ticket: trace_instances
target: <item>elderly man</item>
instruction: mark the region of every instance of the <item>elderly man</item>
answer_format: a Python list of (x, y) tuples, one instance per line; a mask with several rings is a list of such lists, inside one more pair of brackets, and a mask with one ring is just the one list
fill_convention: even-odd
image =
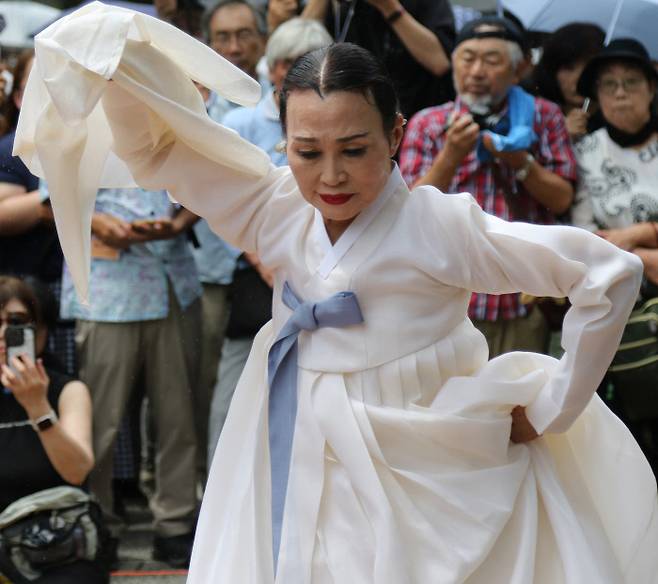
[[(223, 57), (261, 83), (264, 91), (270, 87), (266, 75), (259, 75), (257, 66), (264, 52), (267, 36), (267, 29), (264, 17), (247, 0), (220, 0), (207, 14), (205, 19), (207, 40), (210, 47)], [(212, 93), (208, 109), (209, 115), (219, 123), (225, 114), (236, 105)]]
[[(486, 17), (469, 22), (460, 32), (452, 59), (455, 85), (458, 95), (454, 102), (422, 111), (411, 120), (401, 149), (400, 164), (403, 175), (409, 184), (430, 184), (448, 192), (470, 191), (484, 210), (504, 219), (549, 224), (569, 209), (573, 198), (576, 166), (562, 114), (555, 104), (528, 95), (516, 85), (524, 65), (523, 34), (510, 20), (494, 17)], [(548, 333), (547, 326), (540, 311), (521, 303), (519, 293), (497, 295), (473, 294), (470, 306), (470, 317), (487, 338), (492, 356), (512, 350), (545, 351)]]
[[(209, 427), (208, 456), (211, 460), (226, 418), (232, 397), (250, 351), (253, 340), (258, 331), (271, 317), (271, 275), (254, 254), (245, 254), (238, 264), (232, 293), (233, 297), (229, 322), (222, 351), (218, 378), (211, 405)], [(279, 95), (286, 75), (294, 60), (305, 53), (332, 44), (332, 38), (322, 24), (314, 20), (294, 18), (280, 25), (272, 34), (267, 44), (266, 55), (273, 90), (266, 93), (258, 105), (252, 108), (243, 107), (234, 109), (225, 116), (223, 124), (239, 133), (242, 137), (266, 151), (275, 165), (280, 166), (287, 164), (287, 156), (280, 146), (284, 138), (279, 118)], [(244, 289), (246, 281), (250, 289)]]
[[(203, 288), (202, 305), (202, 342), (199, 387), (195, 389), (195, 414), (197, 437), (200, 444), (205, 444), (208, 438), (208, 415), (214, 387), (217, 380), (217, 373), (228, 315), (227, 302), (228, 287), (231, 283), (239, 251), (232, 248), (211, 231), (204, 219), (194, 225), (194, 232), (199, 245), (193, 251)], [(267, 75), (259, 79), (257, 65), (263, 54), (265, 45), (265, 24), (261, 14), (244, 0), (221, 0), (206, 14), (205, 31), (209, 46), (232, 63), (259, 81), (265, 94), (270, 89)], [(226, 114), (237, 106), (215, 93), (200, 88), (204, 97), (209, 116), (217, 122), (222, 122)], [(198, 460), (201, 476), (206, 472), (205, 455)]]

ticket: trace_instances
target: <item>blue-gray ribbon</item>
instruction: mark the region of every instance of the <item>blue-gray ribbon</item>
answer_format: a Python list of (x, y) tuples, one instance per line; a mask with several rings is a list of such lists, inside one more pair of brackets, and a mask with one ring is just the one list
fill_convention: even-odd
[(311, 331), (324, 327), (343, 327), (362, 323), (363, 319), (356, 295), (351, 292), (340, 292), (325, 300), (317, 303), (301, 301), (286, 281), (282, 293), (282, 300), (293, 312), (281, 330), (268, 355), (269, 405), (268, 416), (272, 495), (272, 531), (274, 566), (276, 572), (280, 542), (284, 508), (290, 464), (297, 406), (297, 338), (302, 330)]

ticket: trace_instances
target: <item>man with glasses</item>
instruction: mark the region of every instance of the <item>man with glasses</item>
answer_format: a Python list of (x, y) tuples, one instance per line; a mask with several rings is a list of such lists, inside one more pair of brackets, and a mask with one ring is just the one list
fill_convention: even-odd
[[(400, 164), (403, 175), (409, 184), (431, 184), (448, 193), (471, 192), (485, 211), (506, 220), (514, 220), (548, 225), (569, 209), (573, 198), (576, 166), (563, 115), (556, 104), (529, 95), (516, 86), (525, 65), (523, 33), (510, 20), (494, 17), (486, 17), (468, 23), (460, 32), (452, 59), (454, 82), (458, 95), (455, 101), (419, 112), (410, 122), (401, 149)], [(546, 323), (540, 311), (523, 304), (518, 293), (498, 295), (473, 294), (468, 315), (488, 339), (491, 357), (513, 350), (543, 352), (546, 348), (548, 332)]]
[[(203, 289), (202, 298), (202, 340), (199, 384), (195, 391), (195, 418), (198, 443), (205, 444), (208, 438), (208, 420), (212, 396), (216, 382), (228, 316), (227, 296), (240, 251), (229, 246), (211, 230), (205, 220), (199, 220), (193, 228), (198, 245), (193, 251)], [(263, 89), (263, 95), (267, 95), (270, 87), (266, 72), (261, 79), (256, 67), (264, 52), (266, 36), (265, 22), (260, 13), (244, 0), (221, 0), (205, 16), (205, 32), (209, 46), (233, 64), (260, 82)], [(209, 116), (217, 122), (222, 122), (226, 114), (238, 106), (215, 93), (200, 87)], [(198, 462), (200, 473), (205, 474), (206, 461), (204, 456)], [(222, 187), (218, 183), (218, 197)]]
[[(269, 87), (266, 73), (260, 76), (257, 70), (257, 66), (264, 53), (267, 36), (266, 24), (262, 14), (258, 11), (245, 0), (221, 0), (207, 14), (205, 19), (207, 40), (210, 47), (237, 67), (261, 83), (265, 92)], [(219, 123), (227, 112), (236, 106), (215, 94), (211, 94), (208, 106), (208, 114)]]

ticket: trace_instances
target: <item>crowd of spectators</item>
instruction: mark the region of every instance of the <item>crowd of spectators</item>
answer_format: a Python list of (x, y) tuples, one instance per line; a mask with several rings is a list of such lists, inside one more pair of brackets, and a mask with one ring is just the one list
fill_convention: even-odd
[[(206, 222), (171, 202), (166, 193), (131, 189), (102, 189), (98, 194), (92, 222), (90, 306), (78, 302), (59, 246), (47, 188), (11, 153), (23, 90), (35, 57), (28, 50), (4, 65), (12, 71), (13, 83), (2, 92), (0, 152), (0, 331), (16, 313), (41, 330), (46, 329), (29, 281), (60, 305), (47, 334), (39, 335), (39, 364), (29, 363), (36, 399), (25, 398), (14, 375), (3, 369), (0, 398), (11, 405), (0, 409), (0, 422), (32, 419), (50, 407), (59, 414), (59, 430), (24, 436), (25, 448), (42, 449), (34, 461), (46, 466), (50, 483), (88, 485), (99, 500), (115, 545), (122, 530), (122, 498), (131, 490), (145, 489), (154, 520), (154, 557), (179, 567), (188, 564), (199, 497), (237, 382), (257, 331), (271, 316), (271, 276), (259, 258), (228, 245), (210, 230)], [(603, 48), (604, 32), (592, 23), (572, 23), (543, 38), (537, 60), (519, 22), (452, 6), (448, 0), (269, 0), (221, 0), (202, 16), (200, 3), (158, 2), (158, 10), (260, 83), (263, 98), (255, 108), (241, 108), (199, 85), (209, 116), (265, 150), (275, 165), (286, 165), (277, 96), (289, 67), (302, 53), (343, 40), (365, 46), (385, 63), (399, 92), (401, 109), (408, 122), (397, 160), (408, 185), (431, 184), (446, 192), (470, 192), (484, 210), (503, 219), (543, 224), (572, 224), (589, 230), (643, 259), (647, 283), (658, 283), (658, 130), (654, 108), (657, 73), (644, 47), (631, 39), (618, 39)], [(549, 351), (549, 324), (539, 301), (512, 291), (498, 296), (473, 293), (468, 315), (486, 337), (492, 356), (512, 350)], [(34, 468), (0, 465), (0, 511), (16, 496), (45, 487), (40, 480), (30, 483)], [(652, 463), (658, 461), (657, 423), (632, 427)], [(623, 404), (602, 388), (601, 394), (623, 419)], [(6, 444), (6, 425), (0, 425), (0, 443)], [(0, 360), (5, 361), (4, 341), (0, 335)], [(29, 424), (11, 431), (32, 432)]]

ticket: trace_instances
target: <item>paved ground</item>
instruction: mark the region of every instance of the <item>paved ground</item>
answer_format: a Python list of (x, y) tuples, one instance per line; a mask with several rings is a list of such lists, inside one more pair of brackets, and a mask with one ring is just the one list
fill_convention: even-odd
[(186, 572), (172, 569), (168, 565), (151, 560), (152, 541), (151, 518), (149, 511), (143, 507), (128, 506), (127, 515), (129, 527), (122, 538), (119, 550), (119, 565), (111, 579), (112, 584), (184, 584), (186, 580)]

